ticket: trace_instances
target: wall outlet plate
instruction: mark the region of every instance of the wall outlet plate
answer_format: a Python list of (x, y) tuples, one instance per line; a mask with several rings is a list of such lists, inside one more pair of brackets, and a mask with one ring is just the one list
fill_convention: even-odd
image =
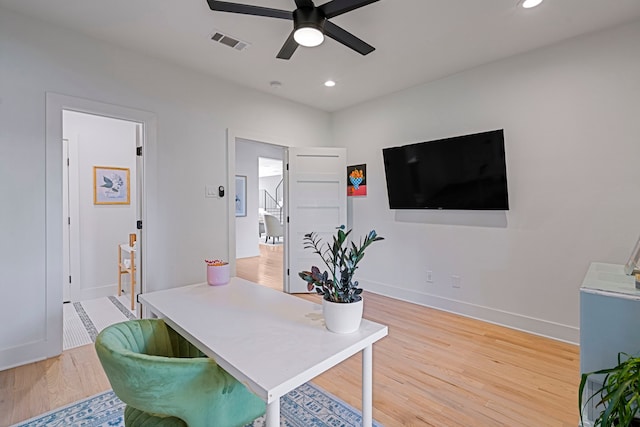
[(461, 277), (456, 275), (452, 275), (451, 278), (451, 284), (453, 288), (457, 288), (456, 289), (461, 287)]

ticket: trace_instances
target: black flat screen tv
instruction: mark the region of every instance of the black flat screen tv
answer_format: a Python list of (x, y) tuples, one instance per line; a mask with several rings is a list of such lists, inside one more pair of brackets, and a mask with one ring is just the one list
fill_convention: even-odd
[(383, 155), (389, 204), (391, 209), (440, 209), (463, 210), (509, 210), (504, 143), (504, 133), (501, 129), (492, 131), (382, 149)]

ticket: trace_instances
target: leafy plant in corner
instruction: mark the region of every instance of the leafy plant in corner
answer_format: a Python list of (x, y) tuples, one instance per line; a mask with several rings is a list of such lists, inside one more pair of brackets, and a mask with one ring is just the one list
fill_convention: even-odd
[(311, 271), (305, 271), (299, 272), (299, 276), (307, 282), (308, 291), (315, 289), (318, 294), (322, 295), (325, 300), (340, 303), (351, 303), (359, 301), (361, 297), (362, 289), (358, 287), (358, 282), (352, 279), (359, 263), (364, 256), (365, 249), (373, 243), (385, 239), (376, 234), (375, 230), (371, 230), (358, 245), (347, 240), (352, 230), (345, 231), (345, 226), (341, 225), (330, 243), (323, 245), (322, 240), (315, 232), (307, 233), (303, 239), (305, 249), (311, 249), (320, 256), (328, 270), (321, 273), (317, 266), (312, 266)]
[(618, 353), (618, 366), (582, 374), (579, 389), (579, 405), (581, 425), (583, 425), (582, 411), (583, 407), (583, 394), (588, 378), (592, 375), (605, 375), (603, 385), (586, 399), (585, 405), (597, 398), (596, 409), (603, 409), (594, 422), (594, 426), (611, 427), (640, 426), (640, 421), (635, 416), (639, 409), (640, 397), (640, 357), (632, 357), (625, 353)]

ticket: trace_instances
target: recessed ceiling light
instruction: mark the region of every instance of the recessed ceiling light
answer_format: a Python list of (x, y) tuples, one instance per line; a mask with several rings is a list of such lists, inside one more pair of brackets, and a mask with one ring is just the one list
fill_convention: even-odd
[(332, 80), (328, 80), (323, 84), (327, 87), (334, 87), (336, 84), (336, 82)]
[(271, 81), (270, 84), (271, 88), (276, 89), (276, 90), (281, 88), (282, 87), (282, 83), (279, 81)]
[(521, 5), (522, 7), (527, 9), (535, 7), (541, 4), (543, 0), (524, 0)]

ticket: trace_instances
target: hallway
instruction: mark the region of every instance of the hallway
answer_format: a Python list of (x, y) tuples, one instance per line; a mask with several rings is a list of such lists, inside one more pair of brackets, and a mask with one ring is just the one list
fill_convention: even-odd
[(275, 245), (259, 244), (260, 256), (256, 257), (242, 258), (237, 259), (236, 266), (236, 272), (237, 276), (253, 282), (258, 283), (271, 288), (282, 291), (283, 287), (283, 244)]

